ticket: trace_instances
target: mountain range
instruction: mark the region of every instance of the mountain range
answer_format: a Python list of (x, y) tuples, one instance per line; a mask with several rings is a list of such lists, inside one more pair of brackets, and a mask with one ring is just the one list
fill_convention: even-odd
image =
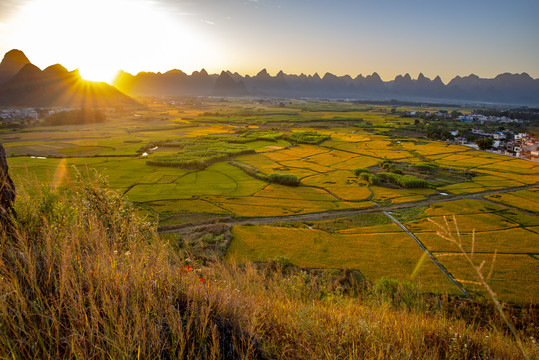
[(226, 70), (218, 74), (209, 74), (203, 69), (189, 75), (180, 70), (173, 70), (163, 73), (142, 72), (135, 75), (121, 71), (113, 84), (120, 90), (132, 96), (242, 96), (246, 95), (288, 98), (312, 98), (380, 100), (389, 99), (425, 101), (485, 102), (506, 104), (539, 105), (539, 79), (534, 79), (525, 73), (519, 74), (503, 73), (492, 79), (480, 78), (473, 74), (463, 77), (457, 76), (445, 85), (438, 75), (432, 80), (420, 73), (415, 80), (409, 74), (401, 75), (390, 81), (383, 81), (376, 72), (366, 76), (360, 75), (353, 78), (349, 75), (339, 76), (327, 73), (321, 78), (318, 74), (310, 75), (295, 75), (285, 74), (282, 70), (273, 77), (264, 69), (254, 76), (244, 76)]
[(69, 71), (59, 64), (50, 66), (43, 70), (32, 64), (21, 50), (10, 50), (0, 64), (0, 105), (19, 106), (34, 106), (107, 107), (121, 105), (139, 105), (131, 96), (260, 96), (284, 98), (313, 98), (336, 99), (423, 101), (440, 102), (477, 102), (539, 106), (539, 79), (534, 79), (526, 73), (517, 74), (503, 73), (491, 79), (481, 78), (473, 74), (463, 77), (457, 76), (445, 85), (438, 75), (432, 80), (420, 73), (415, 80), (408, 74), (396, 76), (394, 80), (384, 81), (376, 72), (368, 76), (359, 75), (354, 78), (348, 75), (338, 76), (327, 72), (322, 78), (316, 73), (312, 75), (302, 75), (285, 74), (282, 70), (272, 77), (265, 68), (253, 76), (223, 71), (219, 74), (210, 74), (204, 69), (188, 74), (176, 69), (164, 73), (142, 72), (135, 75), (120, 71), (112, 86), (108, 84), (86, 81), (81, 78), (77, 70)]
[(0, 105), (11, 106), (46, 107), (58, 106), (65, 107), (112, 107), (120, 105), (139, 105), (136, 101), (109, 84), (86, 81), (80, 77), (78, 70), (70, 71), (58, 64), (50, 66), (42, 70), (31, 63), (21, 50), (10, 50), (4, 57), (0, 65)]

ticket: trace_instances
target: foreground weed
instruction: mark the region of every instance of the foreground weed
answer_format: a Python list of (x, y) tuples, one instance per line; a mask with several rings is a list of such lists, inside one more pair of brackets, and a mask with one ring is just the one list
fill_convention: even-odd
[[(484, 260), (478, 265), (474, 260), (475, 236), (475, 228), (472, 232), (472, 238), (471, 247), (469, 251), (464, 248), (462, 238), (455, 215), (453, 215), (452, 222), (454, 225), (454, 233), (446, 216), (443, 216), (444, 221), (443, 225), (429, 218), (428, 220), (441, 229), (437, 231), (437, 235), (446, 240), (456, 245), (472, 269), (476, 277), (475, 283), (481, 286), (486, 290), (498, 313), (508, 327), (515, 338), (517, 344), (522, 354), (526, 359), (530, 359), (523, 345), (515, 327), (504, 311), (500, 303), (496, 294), (487, 282), (493, 274), (497, 251), (495, 250), (488, 274), (485, 276), (484, 272), (485, 270), (486, 261)], [(471, 281), (463, 281), (467, 282)]]

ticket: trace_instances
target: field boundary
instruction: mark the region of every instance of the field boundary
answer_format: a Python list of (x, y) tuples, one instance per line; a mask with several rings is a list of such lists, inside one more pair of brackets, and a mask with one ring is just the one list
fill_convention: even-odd
[[(539, 183), (534, 184), (495, 190), (490, 190), (471, 194), (449, 195), (442, 198), (425, 200), (407, 203), (396, 204), (387, 206), (366, 208), (360, 209), (355, 209), (337, 210), (306, 214), (270, 217), (234, 218), (228, 221), (227, 224), (232, 225), (259, 225), (283, 222), (307, 221), (336, 218), (345, 217), (376, 212), (390, 211), (414, 207), (427, 206), (436, 203), (445, 202), (463, 199), (481, 199), (485, 195), (515, 191), (539, 187)], [(158, 233), (185, 233), (195, 229), (200, 225), (194, 225), (183, 225), (159, 227)], [(497, 204), (503, 206), (505, 204)]]
[(459, 281), (454, 278), (453, 276), (438, 260), (426, 247), (414, 234), (394, 217), (386, 211), (381, 211), (385, 215), (396, 224), (411, 237), (412, 237), (423, 251), (428, 255), (431, 260), (447, 277), (454, 285), (458, 287), (461, 292), (468, 298), (471, 298), (471, 296), (462, 285)]

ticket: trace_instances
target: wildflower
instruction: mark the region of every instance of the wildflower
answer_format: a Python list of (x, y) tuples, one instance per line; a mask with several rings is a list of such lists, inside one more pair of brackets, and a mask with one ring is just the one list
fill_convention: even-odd
[(200, 280), (200, 282), (203, 283), (205, 283), (205, 277), (204, 279), (201, 275)]
[(128, 252), (125, 252), (125, 256), (129, 256), (130, 255), (130, 251), (126, 251)]
[(185, 266), (183, 270), (184, 273), (187, 273), (191, 271), (192, 270), (194, 269), (192, 267), (188, 265), (189, 266)]

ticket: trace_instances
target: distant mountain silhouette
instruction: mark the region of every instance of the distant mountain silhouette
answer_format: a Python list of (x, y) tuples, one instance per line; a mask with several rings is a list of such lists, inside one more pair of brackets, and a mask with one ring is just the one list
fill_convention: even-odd
[(0, 86), (0, 105), (15, 106), (45, 107), (54, 106), (79, 107), (112, 107), (116, 105), (138, 105), (136, 101), (122, 93), (109, 84), (85, 81), (80, 76), (77, 70), (69, 72), (66, 68), (58, 64), (50, 66), (42, 71), (37, 67), (29, 62), (25, 55), (17, 50), (11, 50), (4, 58), (0, 67), (6, 75), (18, 67), (22, 62), (27, 61), (6, 81)]
[(492, 79), (480, 78), (473, 74), (463, 77), (457, 76), (445, 85), (438, 75), (432, 80), (420, 73), (415, 80), (408, 74), (396, 76), (394, 80), (384, 82), (376, 72), (368, 76), (359, 75), (353, 78), (348, 75), (342, 76), (326, 73), (322, 78), (316, 73), (312, 75), (288, 75), (281, 71), (273, 77), (264, 69), (254, 76), (241, 76), (237, 73), (223, 72), (219, 75), (195, 72), (190, 76), (176, 70), (174, 78), (169, 73), (140, 73), (136, 76), (126, 73), (121, 73), (114, 83), (121, 91), (134, 96), (142, 95), (151, 96), (201, 95), (240, 96), (302, 97), (336, 99), (340, 98), (374, 100), (388, 100), (392, 99), (418, 101), (486, 102), (529, 105), (535, 106), (539, 105), (539, 79), (533, 79), (527, 74), (501, 74)]
[(222, 71), (220, 75), (216, 80), (213, 89), (213, 95), (226, 96), (242, 96), (247, 95), (247, 91), (244, 84), (242, 80), (236, 81), (232, 78), (240, 76), (238, 75), (235, 76), (229, 72)]
[(6, 82), (18, 72), (22, 69), (24, 65), (25, 65), (31, 62), (29, 60), (22, 51), (14, 49), (6, 53), (4, 57), (0, 63), (0, 86)]

